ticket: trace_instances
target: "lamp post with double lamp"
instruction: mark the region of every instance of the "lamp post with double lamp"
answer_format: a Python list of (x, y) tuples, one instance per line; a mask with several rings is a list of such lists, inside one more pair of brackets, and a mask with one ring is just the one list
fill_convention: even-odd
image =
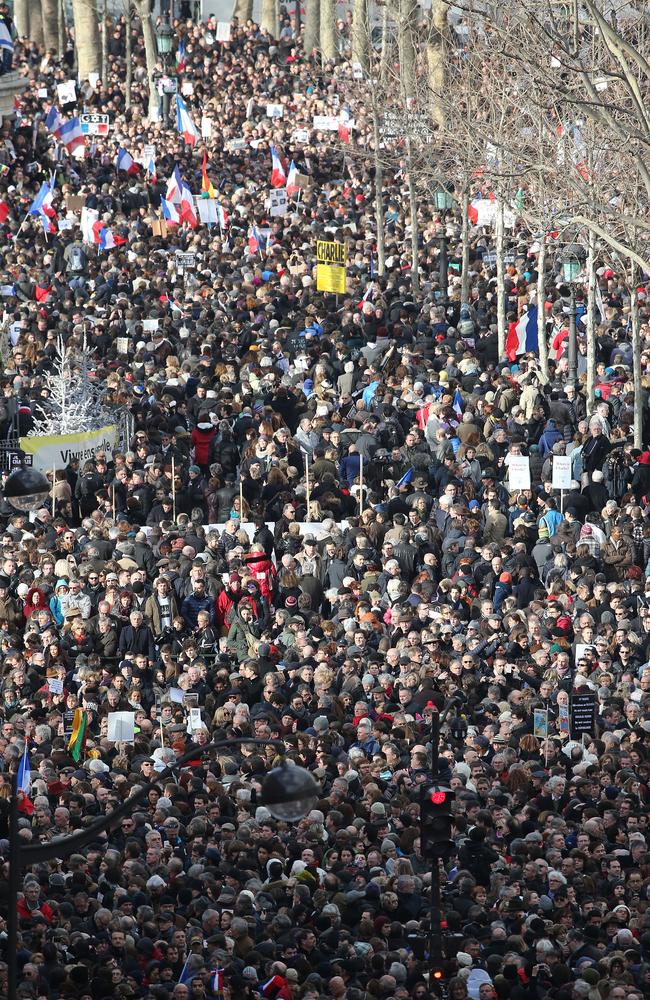
[[(123, 818), (130, 816), (152, 788), (174, 776), (177, 769), (212, 752), (243, 744), (275, 747), (281, 755), (285, 746), (279, 741), (242, 737), (215, 741), (200, 747), (196, 747), (181, 756), (152, 780), (139, 786), (126, 801), (108, 814), (99, 818), (87, 827), (72, 834), (41, 844), (21, 844), (18, 825), (19, 821), (16, 774), (13, 778), (9, 818), (9, 864), (7, 941), (8, 997), (14, 1000), (17, 994), (18, 972), (18, 917), (17, 908), (20, 874), (22, 870), (35, 864), (42, 864), (55, 858), (62, 859), (81, 850), (98, 837), (120, 824)], [(261, 802), (275, 818), (285, 822), (295, 822), (304, 816), (316, 805), (320, 792), (317, 783), (307, 770), (294, 764), (290, 764), (283, 758), (281, 763), (267, 774), (262, 783)]]
[(586, 253), (583, 247), (577, 243), (565, 244), (560, 254), (560, 259), (563, 282), (568, 285), (570, 302), (569, 307), (568, 373), (568, 382), (575, 386), (577, 382), (577, 354), (576, 303), (575, 286), (579, 281), (583, 270)]
[(173, 46), (173, 32), (169, 20), (169, 14), (165, 12), (161, 21), (156, 30), (156, 42), (158, 54), (161, 60), (163, 70), (162, 81), (162, 113), (164, 122), (168, 122), (170, 107), (170, 93), (168, 89), (169, 85), (169, 58), (171, 54)]

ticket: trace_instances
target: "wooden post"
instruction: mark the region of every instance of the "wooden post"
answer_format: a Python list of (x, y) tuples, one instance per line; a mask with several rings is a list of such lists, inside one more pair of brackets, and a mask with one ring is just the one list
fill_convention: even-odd
[(172, 469), (172, 504), (173, 518), (174, 524), (176, 521), (176, 498), (175, 475), (175, 459), (172, 453), (172, 463), (171, 461)]
[(305, 468), (306, 490), (306, 506), (307, 504), (306, 521), (309, 522), (310, 520), (310, 495), (311, 497), (309, 474), (309, 456), (306, 452), (305, 457)]

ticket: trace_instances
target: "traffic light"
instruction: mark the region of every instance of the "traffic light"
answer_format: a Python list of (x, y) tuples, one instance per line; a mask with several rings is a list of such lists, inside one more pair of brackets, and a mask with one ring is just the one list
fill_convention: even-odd
[(430, 859), (437, 859), (448, 860), (451, 856), (455, 847), (452, 837), (452, 830), (453, 820), (451, 806), (456, 794), (448, 788), (440, 786), (423, 786), (421, 790), (420, 813), (420, 827), (421, 849), (423, 857)]

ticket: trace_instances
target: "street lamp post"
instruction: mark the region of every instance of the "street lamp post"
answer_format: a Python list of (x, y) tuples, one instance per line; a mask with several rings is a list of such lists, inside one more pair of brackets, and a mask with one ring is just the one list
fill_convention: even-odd
[[(156, 33), (156, 41), (158, 53), (161, 59), (163, 70), (163, 81), (168, 77), (169, 59), (172, 51), (173, 43), (173, 33), (169, 21), (169, 13), (165, 11), (162, 21), (158, 27)], [(163, 121), (167, 121), (169, 117), (170, 103), (170, 93), (164, 89), (166, 85), (163, 82), (162, 107)]]
[[(130, 815), (150, 790), (174, 775), (176, 769), (213, 751), (243, 744), (275, 747), (281, 753), (285, 753), (282, 741), (241, 737), (224, 740), (217, 740), (200, 747), (196, 747), (182, 755), (150, 782), (143, 783), (123, 804), (83, 829), (68, 836), (58, 838), (43, 844), (20, 844), (18, 822), (17, 775), (13, 776), (9, 821), (9, 860), (7, 937), (8, 997), (14, 1000), (17, 994), (18, 974), (17, 959), (18, 937), (18, 923), (17, 902), (21, 869), (34, 864), (40, 864), (56, 858), (67, 858), (70, 854), (80, 851), (91, 842)], [(262, 783), (262, 802), (273, 816), (285, 822), (295, 822), (312, 809), (318, 800), (319, 788), (311, 774), (305, 769), (296, 765), (289, 765), (284, 761), (267, 774)]]
[(569, 289), (570, 294), (569, 313), (568, 371), (568, 384), (577, 385), (577, 337), (576, 318), (577, 314), (576, 305), (575, 285), (579, 280), (583, 268), (585, 257), (585, 250), (580, 244), (572, 243), (564, 247), (560, 258), (563, 278)]

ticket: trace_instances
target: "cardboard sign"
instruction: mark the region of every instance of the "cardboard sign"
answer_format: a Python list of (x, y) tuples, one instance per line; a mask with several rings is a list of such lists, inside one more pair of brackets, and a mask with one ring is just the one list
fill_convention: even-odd
[(294, 178), (294, 182), (296, 186), (303, 189), (307, 189), (310, 185), (311, 181), (309, 175), (304, 174), (300, 173), (296, 173)]
[(197, 200), (197, 207), (200, 221), (206, 225), (218, 225), (219, 221), (217, 211), (217, 203), (215, 199), (212, 199), (199, 197)]
[(334, 265), (324, 264), (317, 264), (317, 278), (316, 283), (317, 291), (327, 292), (335, 294), (346, 294), (346, 268)]
[(227, 43), (231, 41), (231, 24), (227, 21), (220, 21), (217, 23), (216, 38), (217, 41)]
[(567, 490), (571, 488), (572, 475), (571, 474), (571, 460), (570, 456), (554, 455), (552, 463), (552, 485), (553, 489)]
[(93, 135), (106, 136), (109, 134), (110, 122), (110, 117), (106, 114), (80, 114), (80, 120), (81, 130), (84, 135)]
[(124, 355), (128, 355), (130, 344), (130, 339), (127, 337), (117, 337), (116, 340), (116, 347), (119, 354)]
[(595, 693), (581, 694), (573, 695), (571, 699), (571, 729), (573, 737), (580, 736), (585, 733), (595, 736), (598, 695)]
[(176, 267), (186, 270), (194, 269), (196, 265), (196, 253), (190, 253), (176, 252), (175, 259)]
[(511, 491), (520, 490), (527, 490), (531, 488), (530, 465), (528, 456), (510, 456), (508, 463), (508, 475), (509, 487)]
[(69, 212), (78, 213), (82, 210), (85, 205), (86, 199), (86, 195), (68, 195), (65, 200), (66, 208)]
[(274, 189), (269, 191), (270, 215), (274, 217), (282, 216), (286, 215), (288, 208), (288, 201), (286, 189)]
[(534, 709), (533, 730), (533, 735), (539, 739), (546, 739), (548, 735), (548, 717), (549, 715), (548, 710)]
[(166, 238), (168, 233), (167, 221), (164, 219), (156, 219), (151, 221), (152, 235), (157, 236), (164, 238)]

